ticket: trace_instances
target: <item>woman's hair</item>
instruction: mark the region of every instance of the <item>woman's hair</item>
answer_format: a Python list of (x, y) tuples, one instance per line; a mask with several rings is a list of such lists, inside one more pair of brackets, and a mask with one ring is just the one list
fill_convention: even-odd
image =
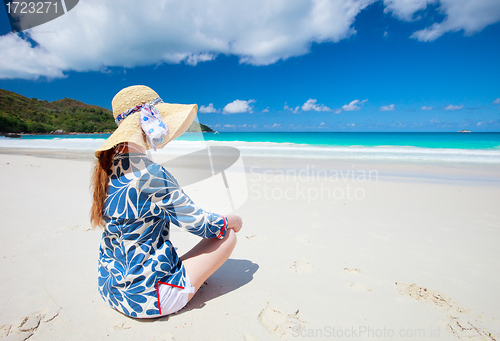
[(90, 185), (93, 199), (90, 215), (90, 220), (92, 228), (94, 228), (98, 226), (104, 228), (105, 224), (103, 218), (104, 204), (108, 190), (108, 173), (111, 167), (113, 156), (115, 152), (115, 147), (108, 150), (102, 151), (99, 157), (96, 161), (92, 172)]

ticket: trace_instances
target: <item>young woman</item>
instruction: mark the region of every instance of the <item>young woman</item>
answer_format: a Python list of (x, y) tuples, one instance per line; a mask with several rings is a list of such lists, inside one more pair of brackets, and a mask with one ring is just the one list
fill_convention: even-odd
[[(206, 279), (218, 269), (229, 257), (236, 244), (236, 233), (242, 228), (242, 221), (240, 217), (232, 215), (226, 217), (205, 211), (195, 205), (179, 186), (176, 180), (167, 170), (151, 161), (146, 154), (147, 150), (161, 148), (184, 132), (196, 116), (197, 106), (164, 103), (152, 89), (144, 86), (132, 86), (121, 90), (112, 100), (113, 112), (118, 128), (95, 153), (97, 159), (92, 178), (93, 202), (91, 212), (91, 225), (103, 227), (99, 258), (99, 291), (104, 300), (117, 310), (131, 317), (158, 317), (173, 313), (185, 306)], [(181, 258), (177, 254), (168, 236), (172, 224), (204, 238)]]

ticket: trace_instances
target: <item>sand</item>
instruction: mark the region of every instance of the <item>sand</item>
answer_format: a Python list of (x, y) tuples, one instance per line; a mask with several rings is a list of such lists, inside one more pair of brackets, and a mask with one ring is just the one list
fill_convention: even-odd
[[(500, 209), (500, 166), (436, 164), (370, 163), (328, 160), (307, 160), (243, 158), (249, 198), (235, 211), (245, 222), (233, 255), (206, 283), (188, 305), (177, 314), (154, 320), (134, 320), (114, 311), (101, 298), (97, 290), (97, 260), (100, 231), (90, 229), (88, 214), (90, 206), (89, 179), (92, 158), (68, 159), (6, 154), (0, 154), (1, 187), (0, 268), (0, 339), (5, 340), (132, 340), (250, 340), (370, 339), (383, 340), (500, 339)], [(172, 227), (172, 239), (181, 255), (198, 241), (198, 237)], [(197, 204), (209, 208), (217, 198), (200, 195)], [(192, 196), (208, 191), (203, 183), (189, 188)]]

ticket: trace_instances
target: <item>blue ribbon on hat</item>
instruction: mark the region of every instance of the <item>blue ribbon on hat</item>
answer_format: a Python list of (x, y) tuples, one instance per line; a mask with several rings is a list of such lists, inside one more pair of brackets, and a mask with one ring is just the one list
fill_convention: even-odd
[(159, 97), (148, 103), (138, 105), (122, 113), (115, 118), (115, 121), (118, 126), (126, 117), (136, 112), (141, 111), (140, 118), (140, 125), (146, 136), (149, 143), (156, 152), (156, 145), (162, 143), (165, 135), (170, 133), (168, 126), (162, 121), (161, 114), (155, 106), (155, 104), (162, 103), (164, 102)]

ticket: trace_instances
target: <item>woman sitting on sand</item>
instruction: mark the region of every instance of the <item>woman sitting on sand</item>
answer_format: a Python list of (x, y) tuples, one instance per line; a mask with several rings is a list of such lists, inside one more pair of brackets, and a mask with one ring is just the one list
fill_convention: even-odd
[[(157, 317), (174, 313), (186, 305), (207, 278), (217, 270), (229, 257), (236, 244), (236, 233), (242, 228), (242, 221), (240, 217), (232, 215), (226, 217), (205, 211), (195, 205), (179, 186), (173, 176), (161, 166), (151, 161), (146, 155), (147, 150), (161, 148), (184, 132), (190, 125), (196, 115), (197, 105), (165, 104), (152, 89), (144, 86), (132, 86), (122, 90), (112, 99), (113, 112), (118, 128), (95, 153), (97, 160), (92, 177), (93, 202), (91, 212), (91, 225), (103, 227), (99, 258), (99, 291), (104, 300), (117, 310), (131, 317)], [(176, 225), (203, 238), (195, 247), (179, 258), (169, 238), (170, 224)]]

